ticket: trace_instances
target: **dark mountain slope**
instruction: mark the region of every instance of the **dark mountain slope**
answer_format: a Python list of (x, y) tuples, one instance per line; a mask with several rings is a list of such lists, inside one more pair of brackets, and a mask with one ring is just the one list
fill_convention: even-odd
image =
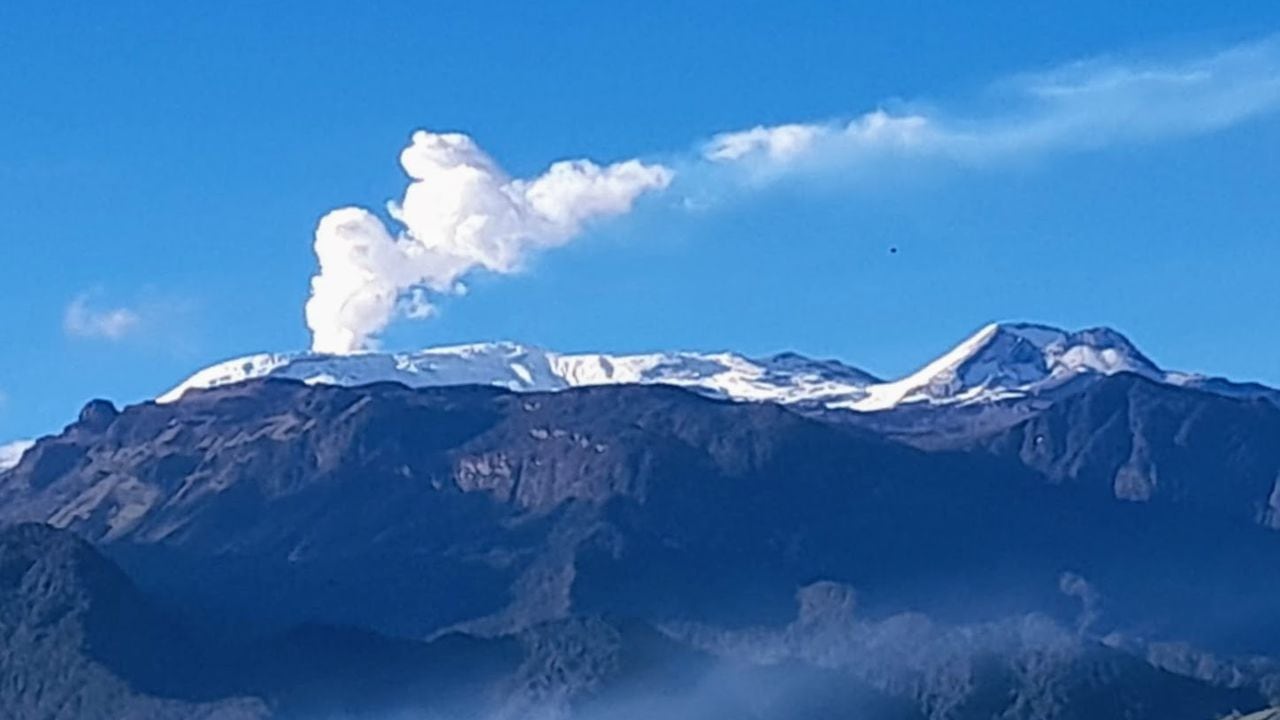
[(79, 720), (132, 718), (150, 720), (199, 718), (234, 720), (265, 717), (265, 707), (251, 700), (214, 700), (232, 695), (222, 685), (198, 682), (200, 651), (137, 595), (127, 578), (82, 541), (41, 525), (20, 525), (0, 532), (0, 716), (17, 720), (75, 719)]
[[(18, 543), (0, 578), (15, 589), (4, 616), (19, 640), (7, 666), (16, 703), (42, 702), (26, 718), (92, 701), (126, 715), (139, 703), (157, 703), (156, 718), (176, 707), (229, 711), (219, 698), (260, 697), (263, 701), (228, 701), (233, 712), (271, 709), (279, 718), (378, 717), (425, 707), (457, 717), (530, 717), (542, 712), (705, 718), (707, 704), (731, 718), (837, 717), (874, 707), (874, 718), (1084, 717), (1185, 718), (1261, 705), (1260, 680), (1217, 679), (1122, 651), (1164, 639), (1193, 641), (1205, 649), (1280, 656), (1280, 537), (1256, 511), (1274, 466), (1273, 414), (1262, 406), (1117, 376), (1010, 429), (975, 431), (946, 450), (911, 447), (875, 433), (768, 405), (718, 402), (668, 387), (603, 387), (525, 396), (487, 388), (315, 387), (284, 381), (259, 381), (190, 394), (178, 403), (116, 409), (95, 401), (62, 434), (41, 441), (0, 478), (0, 520), (42, 520), (69, 529), (120, 562), (149, 597), (184, 614), (180, 629), (85, 545), (43, 528)], [(795, 591), (818, 580), (859, 588), (858, 621), (813, 630), (810, 605), (795, 619)], [(1144, 503), (1116, 490), (1116, 477), (1151, 488)], [(1125, 465), (1155, 468), (1155, 481), (1125, 477)], [(31, 640), (47, 626), (62, 638), (48, 646)], [(1027, 614), (1039, 619), (1034, 643), (1024, 643)], [(1143, 642), (1090, 640), (1108, 634)], [(905, 652), (912, 662), (890, 673)]]
[[(954, 451), (922, 451), (856, 428), (806, 418), (777, 406), (716, 402), (673, 388), (618, 386), (521, 395), (488, 388), (318, 387), (269, 379), (190, 394), (180, 402), (115, 410), (97, 403), (61, 435), (40, 441), (0, 482), (0, 518), (47, 520), (97, 542), (149, 588), (206, 617), (210, 609), (277, 628), (307, 622), (356, 626), (419, 638), (453, 626), (475, 633), (501, 634), (580, 613), (746, 625), (786, 619), (795, 587), (825, 577), (862, 588), (869, 613), (923, 610), (941, 619), (975, 621), (1037, 610), (1072, 622), (1079, 608), (1057, 588), (1064, 571), (1084, 576), (1103, 599), (1099, 617), (1112, 627), (1179, 639), (1184, 631), (1231, 649), (1280, 637), (1267, 604), (1280, 578), (1280, 535), (1248, 521), (1254, 499), (1221, 500), (1204, 487), (1204, 473), (1181, 478), (1171, 502), (1124, 503), (1089, 482), (1061, 482), (1058, 467), (1094, 467), (1087, 463), (1030, 463), (1016, 440), (1130, 456), (1124, 440), (1164, 426), (1154, 421), (1127, 435), (1129, 417), (1181, 418), (1170, 448), (1195, 447), (1203, 467), (1236, 474), (1238, 459), (1263, 467), (1274, 452), (1263, 406), (1118, 377), (1013, 430)], [(1253, 495), (1262, 484), (1256, 472), (1231, 482)], [(1140, 398), (1142, 414), (1115, 409), (1124, 398)], [(1220, 456), (1214, 438), (1240, 446)], [(1207, 623), (1202, 603), (1211, 601), (1217, 614)]]
[[(987, 477), (951, 501), (952, 474), (966, 475), (964, 457), (944, 462), (866, 433), (812, 421), (775, 406), (719, 403), (671, 388), (593, 388), (548, 395), (517, 395), (484, 388), (407, 389), (389, 385), (353, 390), (267, 380), (195, 394), (174, 405), (131, 407), (117, 417), (97, 410), (58, 437), (42, 441), (0, 480), (0, 514), (7, 518), (48, 520), (104, 545), (148, 586), (190, 590), (198, 604), (231, 600), (256, 613), (269, 604), (292, 614), (281, 620), (360, 624), (376, 617), (391, 631), (426, 631), (498, 611), (510, 601), (531, 606), (518, 623), (559, 617), (579, 547), (601, 549), (623, 536), (625, 548), (690, 551), (675, 557), (690, 583), (636, 596), (639, 603), (738, 590), (733, 583), (762, 571), (754, 585), (778, 584), (772, 593), (785, 608), (796, 581), (842, 569), (848, 520), (861, 517), (871, 532), (897, 534), (874, 505), (881, 497), (918, 508), (914, 522), (963, 522), (966, 507), (990, 491)], [(690, 576), (700, 561), (718, 564), (725, 572), (709, 577)], [(1013, 502), (1031, 510), (1029, 492), (1015, 489)], [(1050, 593), (1055, 574), (1043, 577)]]
[[(59, 437), (43, 440), (0, 480), (0, 516), (51, 521), (103, 545), (144, 583), (195, 607), (230, 607), (261, 620), (274, 607), (281, 625), (311, 621), (422, 635), (463, 620), (476, 632), (505, 632), (580, 610), (648, 617), (678, 615), (732, 622), (779, 620), (788, 613), (793, 588), (816, 577), (835, 577), (873, 588), (887, 608), (904, 602), (929, 604), (941, 585), (953, 584), (947, 602), (989, 611), (1027, 608), (1022, 594), (1055, 598), (1057, 573), (1070, 566), (1064, 525), (1036, 518), (1047, 505), (1067, 519), (1093, 512), (1067, 495), (1021, 477), (1022, 470), (980, 458), (927, 454), (861, 431), (807, 419), (777, 406), (715, 402), (672, 388), (604, 387), (541, 395), (518, 395), (480, 387), (412, 390), (390, 384), (350, 390), (269, 380), (192, 394), (178, 404), (134, 406), (117, 415), (97, 404)], [(1023, 546), (1040, 554), (1022, 561)]]
[(1078, 484), (1089, 491), (1129, 501), (1180, 505), (1208, 515), (1280, 530), (1280, 407), (1264, 400), (1238, 400), (1204, 392), (1169, 387), (1132, 375), (1121, 375), (1104, 380), (1084, 393), (1062, 400), (1031, 419), (980, 443), (994, 453), (1017, 458), (1054, 482)]
[[(533, 626), (514, 636), (487, 639), (452, 634), (427, 643), (383, 637), (356, 629), (302, 627), (266, 639), (232, 635), (214, 639), (184, 634), (137, 592), (114, 565), (68, 533), (39, 525), (19, 525), (0, 532), (0, 671), (0, 716), (17, 720), (104, 718), (233, 720), (270, 717), (284, 720), (373, 719), (422, 716), (458, 718), (591, 717), (596, 711), (623, 718), (660, 708), (666, 717), (695, 719), (716, 716), (766, 720), (832, 717), (850, 707), (874, 708), (883, 720), (919, 720), (909, 700), (893, 700), (854, 681), (812, 668), (724, 667), (715, 657), (675, 642), (642, 623), (580, 618)], [(768, 693), (747, 692), (752, 680), (772, 689)], [(813, 704), (813, 694), (838, 703), (829, 707)]]
[[(0, 710), (5, 718), (170, 718), (318, 720), (432, 717), (484, 720), (513, 718), (811, 720), (863, 717), (878, 720), (976, 720), (995, 716), (1038, 720), (1128, 716), (1137, 720), (1195, 720), (1262, 703), (1254, 692), (1219, 688), (1155, 669), (1137, 659), (1078, 639), (1043, 619), (946, 632), (919, 618), (894, 618), (881, 622), (853, 621), (846, 593), (826, 583), (802, 591), (800, 617), (784, 628), (738, 631), (703, 628), (659, 632), (644, 623), (575, 618), (535, 625), (508, 637), (485, 639), (452, 634), (427, 643), (382, 637), (355, 629), (307, 627), (269, 638), (225, 637), (195, 645), (134, 591), (118, 570), (82, 542), (48, 527), (25, 525), (0, 533), (5, 653), (0, 659)], [(156, 697), (158, 681), (205, 698), (200, 702)], [(116, 670), (127, 666), (134, 682), (125, 683)]]
[(1280, 527), (1280, 408), (1265, 400), (1232, 399), (1205, 392), (1169, 387), (1130, 374), (1100, 380), (1089, 391), (1064, 399), (1011, 429), (957, 445), (1023, 463), (1049, 481), (1079, 495), (1106, 499), (1131, 508), (1132, 526), (1113, 563), (1092, 566), (1090, 579), (1111, 589), (1111, 609), (1134, 623), (1145, 616), (1148, 632), (1160, 627), (1143, 607), (1124, 607), (1126, 598), (1154, 597), (1184, 620), (1179, 627), (1185, 638), (1250, 652), (1271, 652), (1280, 640), (1280, 622), (1271, 600), (1276, 591), (1268, 541)]

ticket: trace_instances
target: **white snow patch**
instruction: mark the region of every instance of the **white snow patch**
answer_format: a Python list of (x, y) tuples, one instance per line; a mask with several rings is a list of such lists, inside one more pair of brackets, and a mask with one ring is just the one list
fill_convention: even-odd
[(18, 440), (6, 444), (0, 445), (0, 471), (4, 471), (16, 466), (21, 460), (25, 452), (36, 443), (32, 440)]

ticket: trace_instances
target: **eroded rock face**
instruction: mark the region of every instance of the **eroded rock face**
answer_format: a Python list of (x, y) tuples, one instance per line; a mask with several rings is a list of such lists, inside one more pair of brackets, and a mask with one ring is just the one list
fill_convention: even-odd
[(1280, 530), (1280, 476), (1278, 476), (1275, 482), (1273, 489), (1261, 514), (1260, 522), (1271, 529)]
[[(246, 688), (307, 707), (320, 688), (347, 702), (349, 669), (374, 656), (386, 672), (377, 693), (411, 688), (415, 703), (436, 697), (453, 682), (518, 718), (543, 709), (590, 718), (590, 698), (629, 699), (621, 678), (674, 692), (675, 705), (633, 707), (633, 717), (699, 715), (706, 682), (743, 718), (830, 718), (830, 707), (876, 706), (895, 718), (1139, 717), (1155, 708), (1225, 708), (1238, 699), (1257, 701), (1272, 666), (1230, 664), (1207, 679), (1083, 637), (1141, 628), (1145, 636), (1184, 638), (1237, 653), (1280, 647), (1280, 615), (1269, 601), (1280, 589), (1280, 544), (1274, 409), (1119, 377), (1014, 425), (972, 432), (964, 447), (925, 451), (849, 425), (806, 417), (777, 406), (718, 402), (667, 387), (605, 387), (524, 396), (487, 388), (319, 387), (270, 380), (193, 393), (176, 403), (93, 410), (61, 434), (41, 441), (0, 478), (0, 518), (52, 521), (116, 558), (145, 592), (239, 628), (250, 618), (265, 638), (303, 623), (304, 629), (229, 663), (270, 682), (234, 685), (225, 699)], [(0, 624), (21, 616), (22, 648), (33, 658), (51, 633), (74, 650), (92, 609), (135, 606), (122, 574), (68, 534), (40, 529), (64, 539), (38, 561), (0, 550), (0, 586), (22, 588), (20, 603), (0, 607)], [(162, 624), (142, 611), (142, 622), (109, 622), (125, 634)], [(83, 660), (77, 651), (48, 659), (41, 672)], [(120, 634), (98, 647), (135, 647)], [(1129, 688), (1156, 688), (1163, 705)], [(686, 635), (655, 632), (654, 627), (693, 629)], [(161, 633), (159, 646), (182, 646)], [(1201, 653), (1184, 664), (1205, 668)]]
[(515, 471), (505, 453), (499, 452), (474, 456), (463, 456), (458, 458), (455, 465), (454, 480), (458, 487), (466, 492), (487, 491), (504, 500), (510, 500), (515, 486), (514, 477)]
[(62, 435), (42, 441), (0, 486), (5, 518), (47, 521), (97, 541), (159, 543), (228, 553), (272, 543), (316, 549), (321, 533), (342, 526), (344, 544), (366, 512), (384, 513), (368, 529), (381, 533), (417, 532), (399, 520), (399, 513), (416, 512), (429, 518), (433, 507), (460, 493), (486, 496), (470, 504), (497, 513), (547, 513), (568, 502), (600, 504), (619, 498), (642, 499), (653, 481), (688, 471), (734, 476), (762, 466), (770, 450), (798, 429), (841, 436), (774, 406), (715, 403), (672, 388), (593, 388), (534, 399), (488, 388), (409, 389), (391, 385), (366, 389), (311, 387), (289, 382), (265, 381), (195, 393), (177, 404), (134, 406), (122, 414), (96, 402)]
[[(377, 629), (427, 636), (448, 627), (508, 629), (581, 611), (736, 616), (735, 623), (775, 618), (789, 607), (794, 589), (825, 576), (875, 589), (860, 600), (873, 609), (906, 602), (964, 614), (984, 613), (995, 600), (1022, 611), (1040, 607), (1063, 572), (1080, 573), (1098, 586), (1114, 616), (1142, 616), (1148, 595), (1162, 588), (1186, 604), (1171, 615), (1193, 622), (1198, 602), (1229, 612), (1212, 587), (1233, 587), (1242, 606), (1250, 594), (1271, 591), (1264, 568), (1280, 570), (1273, 516), (1280, 462), (1278, 409), (1117, 376), (1008, 429), (969, 439), (961, 449), (923, 451), (853, 426), (810, 418), (774, 405), (718, 402), (673, 388), (612, 386), (529, 396), (480, 387), (410, 389), (390, 384), (344, 389), (268, 379), (192, 393), (177, 403), (129, 407), (111, 419), (103, 408), (27, 452), (18, 466), (0, 475), (0, 519), (49, 521), (107, 548), (149, 587), (162, 585), (185, 599), (278, 608), (280, 621), (378, 622)], [(1202, 538), (1240, 535), (1230, 552)], [(1199, 589), (1180, 590), (1189, 574), (1203, 579)], [(952, 598), (957, 582), (970, 589)]]
[(1156, 468), (1149, 462), (1145, 462), (1139, 457), (1133, 457), (1117, 470), (1113, 486), (1116, 499), (1137, 502), (1145, 502), (1151, 500), (1155, 494), (1158, 486), (1158, 478)]
[(1135, 376), (1117, 376), (1079, 395), (1064, 399), (1014, 427), (960, 446), (969, 448), (982, 447), (1004, 457), (1014, 458), (1043, 474), (1051, 482), (1075, 485), (1125, 501), (1162, 504), (1229, 518), (1234, 522), (1272, 527), (1267, 515), (1280, 465), (1280, 409), (1268, 402), (1235, 400), (1197, 391), (1171, 389)]
[(91, 432), (99, 432), (106, 429), (119, 415), (119, 411), (110, 401), (102, 399), (95, 399), (86, 404), (79, 413), (78, 424), (84, 429)]

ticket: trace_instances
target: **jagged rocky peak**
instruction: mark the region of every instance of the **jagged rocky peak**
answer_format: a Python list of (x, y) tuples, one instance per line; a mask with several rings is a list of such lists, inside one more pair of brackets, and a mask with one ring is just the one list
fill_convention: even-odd
[(81, 410), (78, 419), (78, 425), (92, 431), (100, 431), (106, 429), (119, 416), (120, 411), (111, 401), (104, 399), (95, 399), (88, 402)]

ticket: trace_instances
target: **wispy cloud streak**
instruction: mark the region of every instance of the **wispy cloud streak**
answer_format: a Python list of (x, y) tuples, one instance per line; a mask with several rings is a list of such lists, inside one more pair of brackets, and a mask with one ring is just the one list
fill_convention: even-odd
[(112, 341), (121, 340), (137, 330), (142, 319), (137, 312), (126, 307), (97, 308), (92, 303), (88, 293), (76, 297), (68, 304), (63, 317), (63, 327), (68, 336), (77, 338), (100, 339)]
[(1047, 72), (1024, 74), (996, 83), (974, 104), (986, 108), (966, 112), (935, 109), (893, 112), (878, 109), (849, 120), (762, 126), (716, 135), (700, 149), (705, 162), (741, 167), (768, 178), (803, 169), (848, 167), (862, 162), (930, 158), (977, 165), (1055, 152), (1095, 149), (1123, 143), (1154, 142), (1213, 132), (1280, 109), (1280, 39), (1270, 38), (1204, 56), (1165, 62), (1129, 62), (1101, 59), (1073, 63)]
[[(881, 172), (937, 162), (977, 169), (1056, 153), (1102, 149), (1114, 145), (1165, 141), (1217, 131), (1280, 109), (1280, 35), (1196, 57), (1159, 61), (1096, 59), (1000, 80), (964, 106), (948, 108), (898, 103), (845, 119), (760, 126), (718, 134), (691, 150), (667, 154), (662, 162), (633, 159), (602, 166), (588, 160), (559, 161), (534, 178), (512, 178), (466, 134), (417, 131), (399, 160), (410, 181), (402, 200), (389, 204), (390, 225), (369, 210), (353, 206), (334, 210), (321, 219), (314, 238), (319, 267), (305, 313), (316, 351), (345, 353), (371, 348), (388, 325), (399, 317), (422, 318), (435, 314), (438, 297), (463, 294), (467, 277), (475, 273), (513, 274), (524, 271), (533, 255), (573, 242), (595, 221), (627, 214), (642, 195), (666, 191), (682, 197), (684, 207), (705, 207), (707, 197), (719, 198), (802, 175), (877, 178)], [(126, 332), (132, 323), (126, 313), (77, 323), (108, 337)]]

